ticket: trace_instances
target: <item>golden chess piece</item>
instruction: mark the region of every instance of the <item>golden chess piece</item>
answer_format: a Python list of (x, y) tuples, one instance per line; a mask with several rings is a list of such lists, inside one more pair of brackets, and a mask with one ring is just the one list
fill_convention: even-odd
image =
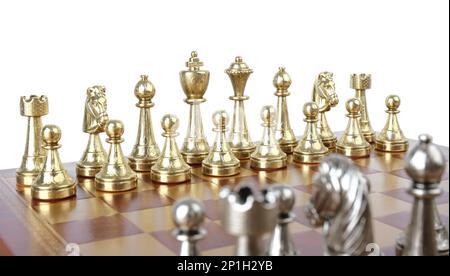
[(76, 172), (78, 176), (85, 177), (94, 177), (101, 169), (105, 163), (106, 159), (106, 152), (104, 149), (100, 140), (99, 134), (103, 132), (108, 121), (109, 120), (107, 112), (107, 102), (105, 94), (105, 86), (94, 86), (87, 89), (87, 93), (84, 112), (83, 127), (83, 132), (89, 134), (88, 144), (80, 160), (76, 165)]
[(277, 110), (276, 117), (275, 136), (281, 149), (286, 153), (292, 153), (298, 142), (292, 129), (290, 125), (289, 116), (286, 97), (290, 95), (290, 93), (288, 90), (292, 82), (290, 77), (288, 73), (286, 72), (284, 67), (280, 67), (273, 80), (273, 84), (277, 90), (275, 93), (277, 97)]
[(226, 137), (227, 126), (228, 122), (228, 115), (225, 110), (220, 110), (215, 112), (212, 117), (214, 126), (216, 127), (212, 130), (216, 133), (215, 141), (207, 157), (203, 160), (202, 165), (202, 170), (203, 174), (213, 176), (230, 176), (234, 175), (239, 174), (240, 170), (240, 161), (236, 158), (231, 149), (228, 141)]
[(371, 146), (365, 138), (360, 129), (359, 120), (361, 108), (361, 104), (359, 100), (354, 97), (346, 102), (346, 108), (348, 112), (347, 116), (349, 119), (347, 127), (341, 138), (339, 140), (337, 144), (337, 152), (352, 158), (365, 157), (370, 155)]
[(189, 116), (188, 129), (187, 134), (181, 149), (181, 153), (188, 164), (201, 164), (203, 160), (208, 154), (209, 150), (209, 146), (203, 130), (203, 126), (200, 108), (200, 104), (206, 101), (203, 97), (208, 86), (209, 80), (209, 71), (200, 69), (203, 64), (197, 56), (197, 52), (193, 51), (189, 60), (186, 64), (189, 70), (181, 71), (180, 74), (180, 81), (184, 92), (187, 97), (184, 101), (189, 104), (190, 111)]
[(275, 137), (274, 124), (275, 126), (275, 110), (273, 106), (264, 106), (261, 111), (261, 115), (263, 130), (263, 134), (261, 140), (256, 149), (250, 156), (250, 166), (255, 169), (268, 170), (281, 168), (286, 167), (287, 163), (287, 156), (285, 152), (283, 152), (277, 141)]
[(46, 96), (40, 96), (32, 95), (29, 97), (22, 96), (20, 99), (20, 111), (21, 115), (27, 117), (27, 131), (25, 149), (20, 167), (16, 170), (16, 181), (17, 189), (20, 189), (24, 187), (30, 187), (34, 179), (38, 176), (43, 166), (45, 157), (46, 156), (45, 149), (41, 146), (42, 140), (41, 136), (42, 132), (42, 121), (41, 117), (48, 114), (48, 100)]
[(400, 98), (395, 95), (391, 95), (386, 98), (385, 103), (387, 108), (386, 112), (388, 116), (385, 127), (383, 129), (376, 138), (375, 148), (380, 151), (391, 152), (404, 152), (408, 150), (408, 139), (404, 135), (399, 125), (397, 115), (399, 113), (398, 108), (400, 105)]
[(304, 163), (308, 163), (315, 164), (320, 163), (323, 158), (328, 155), (329, 151), (327, 147), (323, 143), (320, 137), (317, 132), (317, 125), (319, 112), (319, 108), (316, 103), (312, 102), (304, 104), (303, 111), (305, 117), (304, 121), (306, 122), (305, 132), (302, 138), (295, 149), (293, 154), (295, 162)]
[(361, 131), (365, 138), (369, 143), (375, 143), (375, 133), (371, 126), (368, 114), (367, 104), (366, 99), (366, 95), (365, 91), (371, 88), (371, 74), (351, 74), (350, 87), (356, 91), (355, 97), (360, 101), (361, 105), (360, 117), (359, 119)]
[(155, 88), (146, 75), (142, 75), (140, 81), (135, 85), (134, 93), (139, 102), (136, 105), (140, 111), (138, 129), (136, 141), (131, 153), (128, 158), (129, 164), (134, 171), (145, 172), (150, 172), (152, 166), (160, 156), (160, 150), (155, 140), (153, 131), (151, 115), (151, 109), (154, 105), (152, 99), (155, 94)]
[(39, 175), (35, 179), (32, 184), (31, 191), (32, 198), (39, 200), (58, 200), (74, 196), (76, 193), (76, 183), (64, 167), (59, 156), (58, 149), (61, 147), (58, 143), (61, 137), (61, 129), (55, 125), (45, 125), (42, 130), (42, 138), (44, 145), (43, 147), (46, 151), (46, 155), (43, 167)]
[(333, 73), (329, 72), (321, 72), (315, 80), (312, 95), (312, 101), (316, 103), (319, 108), (319, 112), (317, 126), (318, 133), (323, 143), (327, 148), (332, 149), (336, 147), (337, 138), (336, 137), (329, 126), (328, 122), (326, 118), (325, 113), (329, 111), (339, 103), (338, 97), (335, 91), (335, 84), (333, 78)]
[(231, 80), (234, 92), (234, 96), (231, 96), (229, 99), (234, 101), (234, 109), (232, 125), (229, 137), (230, 144), (234, 154), (239, 159), (248, 159), (256, 147), (251, 140), (249, 133), (245, 115), (244, 101), (249, 99), (249, 97), (244, 95), (245, 86), (248, 79), (253, 70), (249, 68), (247, 64), (243, 61), (241, 57), (236, 57), (234, 62), (225, 71)]
[(110, 120), (106, 126), (106, 133), (108, 137), (105, 141), (110, 144), (109, 152), (105, 163), (100, 172), (96, 174), (95, 179), (97, 190), (108, 192), (118, 192), (131, 190), (137, 187), (137, 175), (130, 167), (122, 151), (121, 144), (124, 140), (122, 138), (124, 131), (124, 124), (119, 120)]
[(162, 135), (165, 139), (164, 146), (161, 154), (158, 160), (151, 168), (151, 180), (154, 181), (164, 183), (179, 183), (189, 181), (191, 177), (191, 168), (184, 160), (178, 148), (175, 138), (179, 134), (175, 131), (179, 128), (179, 120), (175, 115), (167, 114), (162, 117), (161, 122), (161, 126), (164, 132)]

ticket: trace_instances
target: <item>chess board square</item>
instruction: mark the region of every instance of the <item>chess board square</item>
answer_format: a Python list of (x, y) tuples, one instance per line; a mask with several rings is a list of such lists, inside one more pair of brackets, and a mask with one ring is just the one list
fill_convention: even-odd
[[(414, 197), (408, 193), (409, 192), (405, 189), (396, 189), (391, 191), (383, 192), (383, 194), (384, 194), (395, 198), (412, 204), (414, 201)], [(436, 205), (437, 204), (442, 204), (449, 203), (449, 193), (447, 192), (442, 192), (442, 194), (435, 198)]]
[(296, 248), (301, 256), (321, 256), (324, 254), (323, 245), (323, 240), (322, 235), (317, 232), (313, 230), (306, 231), (292, 234), (292, 238)]
[(181, 198), (190, 197), (202, 200), (213, 199), (219, 199), (219, 190), (215, 185), (208, 183), (204, 182), (202, 183), (189, 184), (173, 185), (168, 185), (164, 187), (159, 187), (159, 191), (168, 197), (174, 200), (177, 200)]
[(12, 252), (1, 238), (0, 241), (0, 256), (13, 256), (13, 253)]
[(404, 168), (404, 160), (393, 157), (390, 155), (381, 155), (383, 156), (378, 156), (371, 158), (362, 158), (353, 160), (355, 164), (363, 168), (367, 168), (368, 172), (374, 172), (372, 171), (383, 172), (389, 172), (397, 170)]
[(92, 219), (72, 221), (63, 223), (54, 224), (53, 227), (57, 233), (59, 233), (64, 239), (66, 241), (70, 243), (78, 243), (78, 244), (109, 239), (118, 237), (138, 234), (143, 232), (139, 228), (127, 220), (119, 214), (116, 214), (111, 216), (105, 216)]
[[(410, 180), (410, 177), (409, 177), (404, 169), (400, 169), (400, 170), (393, 171), (392, 174), (396, 175), (403, 178)], [(446, 167), (446, 168), (442, 176), (442, 181), (448, 181), (449, 179), (449, 165), (447, 162)]]
[[(402, 231), (407, 228), (410, 222), (411, 216), (411, 212), (409, 211), (405, 211), (401, 212), (398, 212), (375, 219), (385, 224), (389, 225), (398, 229)], [(440, 217), (443, 224), (448, 228), (449, 221), (449, 217), (445, 215), (441, 214), (440, 213)]]
[(312, 184), (308, 185), (297, 185), (292, 188), (299, 190), (303, 192), (311, 195), (313, 191), (313, 185)]
[(439, 213), (444, 215), (449, 216), (449, 204), (447, 203), (445, 204), (441, 204), (437, 206)]
[(103, 216), (109, 216), (114, 214), (117, 212), (102, 201), (96, 198), (80, 199), (71, 198), (69, 199), (53, 202), (46, 202), (32, 201), (32, 208), (43, 217), (51, 224), (66, 222), (77, 220), (82, 220), (91, 219)]
[(411, 185), (409, 181), (403, 178), (401, 178), (397, 176), (386, 173), (374, 173), (376, 174), (366, 175), (366, 176), (370, 182), (370, 191), (373, 192), (384, 192), (393, 190), (398, 189), (400, 188), (404, 190), (406, 189)]
[(172, 220), (172, 206), (166, 206), (157, 208), (140, 210), (126, 213), (122, 213), (122, 215), (138, 227), (145, 232), (151, 232), (156, 231), (173, 229), (175, 227)]
[(227, 246), (213, 249), (202, 252), (200, 253), (204, 256), (233, 256), (236, 254), (235, 251), (235, 246), (233, 245), (231, 246)]
[(374, 238), (375, 242), (379, 247), (380, 249), (386, 247), (391, 246), (396, 243), (395, 242), (396, 238), (401, 234), (403, 230), (389, 225), (381, 222), (378, 220), (372, 220), (372, 225), (374, 233)]
[(299, 185), (311, 185), (313, 176), (317, 171), (317, 166), (296, 165), (293, 167), (288, 165), (287, 169), (275, 171), (273, 172), (267, 173), (267, 178), (268, 178), (276, 182), (294, 186)]
[(295, 206), (303, 206), (309, 203), (310, 201), (311, 195), (305, 192), (295, 189), (294, 188), (295, 198)]
[(293, 212), (295, 215), (295, 216), (294, 220), (299, 223), (307, 227), (311, 226), (310, 225), (309, 220), (306, 218), (305, 211), (306, 206), (304, 205), (302, 206), (296, 206), (294, 207)]
[(219, 200), (205, 200), (203, 202), (205, 209), (205, 213), (207, 217), (211, 220), (215, 221), (220, 219), (220, 204)]
[(392, 214), (398, 212), (404, 211), (408, 211), (412, 210), (412, 205), (406, 202), (398, 200), (389, 196), (384, 195), (379, 193), (373, 193), (369, 195), (369, 199), (372, 217), (376, 218)]
[(396, 256), (396, 251), (395, 246), (391, 246), (393, 245), (386, 247), (385, 247), (381, 249), (383, 256)]
[(119, 237), (111, 239), (82, 244), (80, 246), (80, 254), (84, 256), (150, 256), (154, 255), (163, 256), (172, 256), (175, 254), (167, 248), (156, 239), (148, 234), (144, 233), (142, 234), (132, 235), (123, 237)]
[(155, 208), (169, 205), (173, 203), (173, 200), (165, 196), (164, 194), (154, 190), (145, 190), (147, 191), (135, 192), (137, 191), (122, 193), (104, 193), (100, 198), (116, 210), (120, 212), (128, 212), (145, 209), (151, 208)]
[[(235, 239), (231, 236), (226, 233), (219, 225), (211, 221), (205, 222), (205, 227), (207, 234), (204, 239), (198, 242), (198, 247), (201, 252), (209, 250), (233, 245), (235, 243)], [(178, 253), (179, 252), (180, 242), (175, 239), (172, 235), (172, 230), (162, 231), (152, 232), (151, 234), (158, 240), (173, 252)]]

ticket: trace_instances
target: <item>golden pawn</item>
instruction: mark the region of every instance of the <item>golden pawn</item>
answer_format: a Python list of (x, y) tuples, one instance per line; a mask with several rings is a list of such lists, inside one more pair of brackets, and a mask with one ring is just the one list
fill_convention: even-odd
[(184, 160), (178, 148), (175, 138), (179, 134), (175, 131), (179, 128), (179, 120), (175, 115), (167, 114), (162, 117), (161, 126), (164, 132), (162, 135), (165, 139), (164, 146), (161, 154), (158, 160), (151, 168), (151, 179), (154, 181), (164, 183), (181, 183), (190, 180), (191, 176), (191, 168)]
[(262, 125), (263, 127), (263, 133), (262, 138), (255, 151), (251, 154), (250, 159), (250, 166), (255, 169), (268, 170), (281, 168), (286, 167), (287, 163), (287, 156), (285, 152), (283, 152), (275, 138), (274, 126), (275, 124), (275, 110), (273, 106), (264, 106), (261, 111), (261, 118), (263, 121)]
[(76, 183), (68, 173), (61, 162), (58, 151), (61, 146), (58, 143), (61, 137), (61, 129), (55, 125), (46, 125), (42, 130), (42, 139), (44, 143), (44, 149), (46, 149), (46, 156), (44, 161), (44, 165), (41, 172), (33, 182), (31, 189), (32, 198), (39, 200), (57, 200), (67, 198), (76, 195)]
[(295, 149), (293, 154), (295, 162), (304, 163), (309, 163), (313, 164), (320, 163), (321, 161), (329, 152), (328, 148), (324, 145), (320, 137), (317, 132), (317, 124), (318, 120), (319, 108), (317, 104), (313, 102), (309, 102), (304, 105), (303, 110), (305, 117), (304, 121), (306, 122), (306, 125), (304, 134), (298, 145)]
[(391, 95), (386, 98), (385, 103), (387, 108), (386, 113), (388, 113), (388, 116), (385, 127), (383, 129), (376, 138), (376, 142), (375, 146), (377, 150), (381, 151), (390, 152), (404, 152), (408, 150), (408, 140), (404, 135), (400, 127), (398, 122), (397, 115), (399, 113), (398, 108), (400, 105), (400, 98), (395, 95)]
[(360, 101), (360, 117), (359, 119), (361, 132), (369, 143), (375, 143), (375, 133), (371, 126), (369, 118), (367, 105), (366, 98), (366, 90), (371, 88), (371, 74), (352, 74), (350, 80), (350, 87), (356, 91), (355, 97)]
[(106, 153), (101, 142), (99, 134), (103, 132), (109, 119), (107, 112), (107, 102), (105, 94), (105, 86), (94, 86), (87, 89), (84, 113), (83, 126), (83, 132), (89, 134), (88, 144), (80, 160), (76, 165), (76, 172), (78, 176), (85, 177), (94, 177), (101, 169), (106, 161)]
[(142, 75), (140, 81), (135, 85), (134, 93), (139, 102), (136, 105), (140, 110), (138, 130), (136, 141), (131, 153), (128, 158), (129, 164), (134, 171), (145, 172), (149, 172), (152, 166), (160, 156), (160, 150), (155, 140), (153, 130), (150, 110), (155, 104), (151, 101), (155, 94), (155, 89), (153, 85), (149, 80), (147, 75)]
[(237, 56), (235, 60), (225, 72), (231, 80), (234, 92), (234, 96), (229, 97), (229, 99), (234, 101), (234, 110), (231, 130), (229, 136), (229, 141), (234, 154), (238, 159), (248, 159), (251, 153), (255, 150), (256, 146), (251, 140), (246, 119), (244, 105), (244, 101), (249, 99), (249, 97), (244, 95), (245, 86), (249, 77), (253, 72), (243, 60), (242, 57)]
[(298, 142), (292, 129), (290, 125), (289, 116), (286, 97), (290, 95), (288, 90), (292, 82), (290, 77), (288, 73), (286, 72), (284, 67), (280, 67), (278, 71), (273, 80), (273, 84), (277, 90), (275, 93), (277, 97), (277, 110), (276, 117), (275, 136), (281, 149), (286, 153), (292, 153)]
[(106, 161), (100, 172), (95, 176), (96, 188), (98, 190), (108, 192), (118, 192), (131, 190), (137, 187), (137, 174), (130, 168), (124, 155), (120, 144), (125, 140), (121, 139), (124, 132), (124, 126), (122, 122), (118, 120), (110, 120), (106, 126), (106, 133), (108, 137), (105, 141), (110, 144), (108, 156)]
[(180, 81), (184, 92), (186, 96), (185, 102), (189, 105), (190, 112), (189, 115), (188, 130), (181, 149), (181, 153), (188, 164), (201, 164), (203, 160), (208, 154), (209, 150), (209, 146), (203, 130), (203, 126), (200, 108), (200, 104), (207, 100), (203, 98), (209, 83), (209, 71), (200, 69), (203, 64), (198, 57), (197, 52), (193, 51), (189, 60), (186, 64), (188, 70), (180, 71)]
[(48, 100), (46, 96), (40, 96), (32, 95), (29, 97), (22, 96), (20, 99), (20, 111), (21, 115), (27, 117), (28, 121), (27, 126), (27, 131), (25, 149), (20, 167), (16, 170), (16, 181), (17, 189), (21, 189), (24, 187), (30, 187), (34, 179), (38, 176), (42, 168), (46, 154), (45, 149), (41, 146), (42, 140), (41, 136), (42, 132), (42, 122), (41, 117), (48, 114)]
[(231, 149), (227, 140), (226, 135), (228, 120), (228, 115), (225, 110), (215, 111), (212, 118), (215, 126), (213, 130), (216, 134), (215, 141), (212, 148), (207, 157), (203, 160), (202, 165), (202, 170), (203, 174), (213, 176), (230, 176), (238, 174), (240, 171), (240, 161), (236, 158)]
[(352, 98), (346, 102), (346, 108), (348, 112), (347, 116), (349, 119), (347, 127), (344, 133), (339, 140), (337, 144), (337, 152), (342, 154), (348, 157), (356, 158), (369, 156), (371, 150), (371, 146), (365, 138), (362, 133), (360, 127), (358, 118), (360, 117), (361, 105), (360, 101), (356, 98)]

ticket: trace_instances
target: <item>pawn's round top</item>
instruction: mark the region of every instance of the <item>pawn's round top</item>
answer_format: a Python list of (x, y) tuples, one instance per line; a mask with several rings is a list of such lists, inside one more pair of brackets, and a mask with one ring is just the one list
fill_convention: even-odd
[(161, 126), (162, 128), (165, 133), (175, 133), (179, 126), (179, 120), (175, 115), (171, 114), (167, 114), (163, 116), (161, 120)]
[(227, 112), (224, 110), (219, 110), (215, 112), (214, 112), (212, 117), (213, 121), (214, 126), (219, 129), (224, 129), (227, 125), (229, 120)]
[(349, 114), (357, 114), (359, 113), (361, 108), (361, 104), (359, 100), (355, 98), (351, 98), (353, 99), (349, 99), (346, 103), (346, 108)]
[(285, 67), (279, 67), (279, 70), (274, 77), (273, 81), (273, 85), (278, 89), (276, 90), (287, 90), (290, 86), (292, 82), (290, 77), (288, 73), (285, 71)]
[(270, 124), (274, 122), (275, 118), (275, 109), (274, 107), (270, 105), (267, 105), (262, 107), (260, 115), (262, 120), (264, 124)]
[(444, 157), (442, 153), (436, 145), (432, 143), (432, 136), (425, 134), (419, 135), (419, 144), (414, 147), (408, 155), (406, 159), (406, 164), (405, 169), (410, 178), (416, 183), (427, 184), (432, 184), (440, 182), (445, 169), (445, 161)]
[(198, 201), (190, 198), (186, 198), (181, 200), (176, 203), (173, 209), (172, 215), (173, 221), (178, 229), (184, 232), (187, 232), (199, 230), (199, 229), (204, 221), (205, 215), (204, 208), (202, 204)]
[(306, 118), (316, 118), (318, 114), (319, 110), (319, 108), (317, 104), (313, 102), (308, 102), (306, 103), (305, 103), (303, 108), (303, 112)]
[(389, 110), (397, 110), (400, 105), (401, 101), (399, 96), (395, 95), (390, 95), (386, 98), (385, 102), (386, 106)]
[(61, 130), (58, 126), (49, 124), (50, 125), (45, 125), (42, 130), (42, 136), (43, 142), (47, 145), (57, 145), (61, 137)]
[(274, 191), (275, 195), (277, 198), (279, 206), (279, 212), (285, 214), (287, 214), (291, 212), (294, 206), (295, 202), (295, 194), (294, 190), (290, 187), (286, 185), (276, 185), (272, 187), (272, 191)]
[(235, 58), (235, 62), (233, 62), (225, 72), (228, 74), (236, 74), (247, 73), (249, 74), (253, 72), (253, 70), (249, 68), (247, 64), (243, 61), (242, 57), (238, 56), (236, 57)]
[(109, 120), (109, 121), (106, 126), (106, 130), (105, 131), (107, 136), (111, 139), (120, 139), (122, 136), (124, 132), (124, 124), (119, 120)]
[(135, 96), (140, 100), (150, 100), (154, 97), (155, 93), (155, 88), (148, 78), (148, 75), (141, 75), (141, 78), (136, 85), (134, 91)]

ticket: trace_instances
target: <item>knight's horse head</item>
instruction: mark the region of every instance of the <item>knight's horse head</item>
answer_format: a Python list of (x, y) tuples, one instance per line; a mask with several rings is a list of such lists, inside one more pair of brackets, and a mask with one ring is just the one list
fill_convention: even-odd
[(104, 131), (105, 126), (108, 121), (107, 106), (107, 102), (105, 92), (105, 87), (97, 85), (98, 86), (89, 87), (87, 90), (87, 95), (85, 104), (85, 108), (83, 126), (83, 131), (90, 133), (98, 133)]
[(331, 155), (323, 160), (313, 181), (313, 191), (310, 202), (305, 211), (307, 217), (312, 225), (316, 227), (323, 226), (323, 231), (327, 245), (327, 253), (334, 255), (364, 255), (368, 244), (373, 243), (373, 237), (370, 212), (368, 200), (369, 188), (369, 182), (364, 176), (348, 158), (340, 155)]
[(337, 95), (335, 91), (335, 84), (333, 78), (333, 73), (329, 72), (323, 72), (318, 75), (318, 76), (314, 84), (314, 88), (315, 92), (319, 98), (323, 99), (326, 104), (330, 107), (332, 107), (336, 106), (339, 102), (338, 96)]

